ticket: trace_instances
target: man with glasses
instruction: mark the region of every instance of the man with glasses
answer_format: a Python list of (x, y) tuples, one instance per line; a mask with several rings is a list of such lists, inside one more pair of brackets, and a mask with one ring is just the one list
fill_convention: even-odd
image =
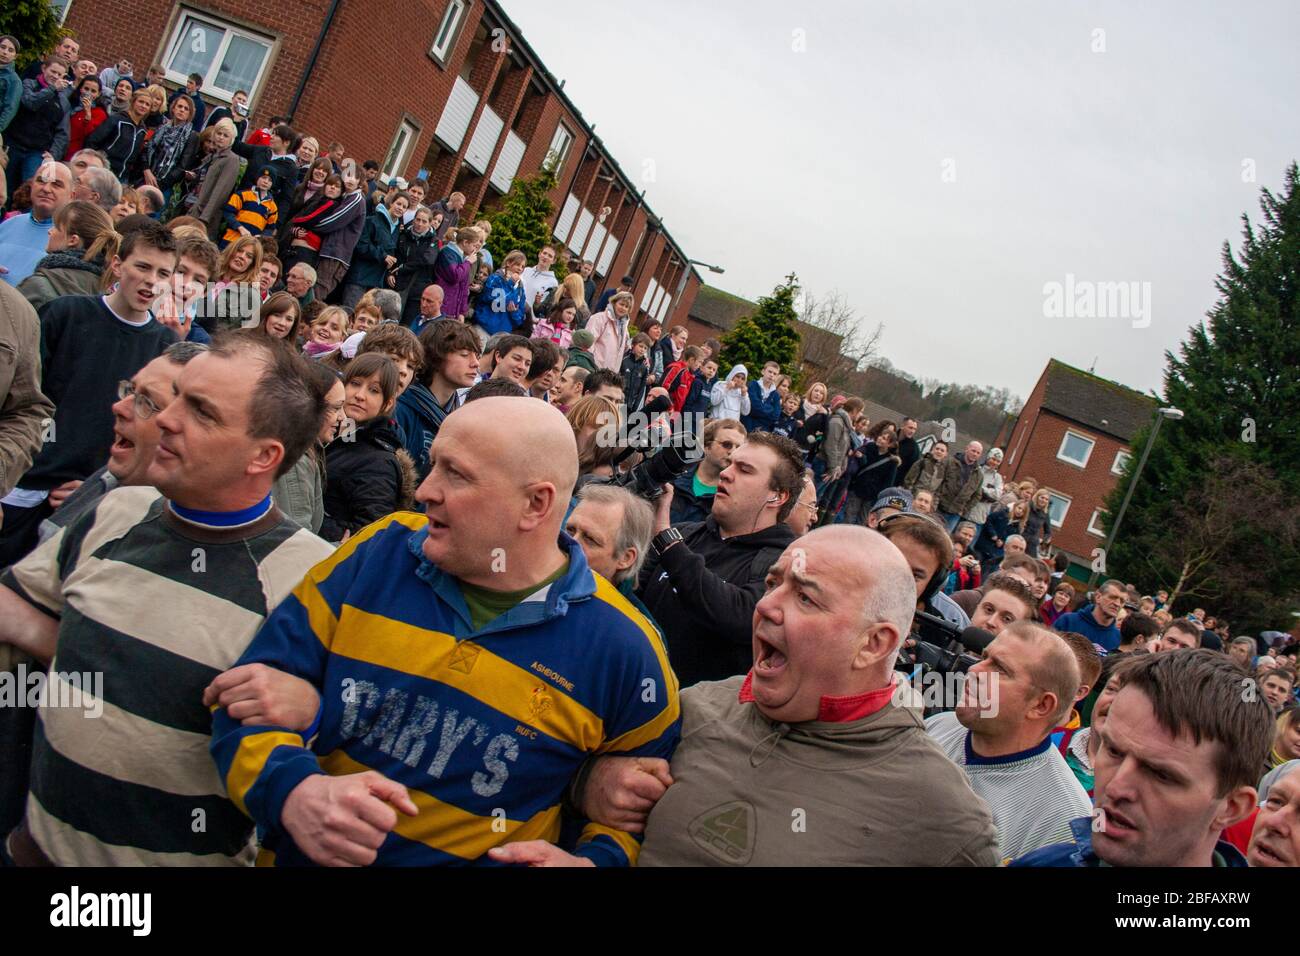
[(17, 562), (37, 544), (40, 524), (54, 512), (50, 494), (71, 481), (84, 480), (106, 461), (115, 438), (112, 407), (120, 381), (134, 375), (178, 339), (175, 333), (151, 315), (178, 264), (176, 239), (162, 225), (151, 222), (128, 234), (107, 268), (117, 285), (108, 295), (61, 296), (40, 308), (42, 391), (55, 405), (54, 417), (45, 430), (43, 446), (17, 487), (2, 500), (6, 519), (0, 531), (0, 568)]
[(735, 420), (717, 419), (710, 422), (703, 431), (704, 456), (691, 470), (680, 476), (674, 482), (670, 518), (672, 524), (704, 521), (710, 513), (721, 473), (730, 463), (732, 454), (745, 440), (747, 432), (744, 426)]
[(241, 865), (253, 862), (253, 826), (233, 804), (207, 753), (213, 715), (203, 701), (204, 688), (239, 657), (264, 619), (308, 569), (331, 554), (332, 548), (281, 512), (270, 495), (273, 480), (290, 468), (318, 436), (325, 398), (304, 358), (262, 336), (231, 334), (191, 358), (171, 385), (167, 403), (163, 380), (138, 374), (113, 412), (121, 420), (166, 405), (149, 416), (158, 441), (138, 487), (116, 488), (0, 577), (0, 641), (50, 666), (47, 686), (89, 681), (91, 694), (84, 707), (50, 695), (40, 705), (32, 749), (30, 790), (23, 821), (8, 836), (5, 851), (20, 866)]

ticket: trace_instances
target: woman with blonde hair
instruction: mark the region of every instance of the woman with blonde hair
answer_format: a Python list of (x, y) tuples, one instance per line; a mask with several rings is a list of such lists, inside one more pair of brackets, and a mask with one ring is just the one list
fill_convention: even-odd
[(574, 330), (585, 328), (591, 313), (585, 298), (584, 284), (581, 275), (576, 272), (569, 272), (560, 284), (551, 290), (543, 304), (541, 315), (547, 315), (554, 304), (565, 299), (570, 299), (577, 309), (576, 315), (572, 326)]
[(604, 430), (617, 430), (619, 425), (619, 407), (610, 399), (602, 396), (586, 395), (575, 401), (565, 416), (573, 430), (578, 450), (579, 475), (594, 474), (609, 476), (614, 473), (613, 460), (621, 451), (617, 442), (600, 442), (599, 437)]
[(76, 200), (67, 204), (54, 214), (46, 248), (47, 255), (40, 260), (32, 274), (25, 278), (17, 287), (36, 310), (59, 295), (92, 295), (101, 292), (105, 268), (117, 253), (121, 240), (108, 213), (96, 204), (88, 201)]
[(229, 244), (220, 254), (216, 281), (209, 297), (210, 303), (200, 324), (211, 334), (218, 328), (241, 327), (244, 322), (256, 319), (260, 313), (261, 301), (259, 285), (260, 271), (263, 258), (263, 246), (256, 236), (241, 236)]
[(181, 211), (202, 221), (207, 228), (209, 238), (215, 239), (223, 233), (225, 224), (223, 218), (224, 209), (238, 182), (240, 158), (231, 151), (237, 135), (235, 124), (229, 118), (222, 118), (204, 130), (193, 144), (194, 148), (184, 174), (185, 193), (180, 206)]
[(144, 125), (151, 130), (155, 130), (166, 122), (167, 104), (167, 93), (165, 88), (158, 84), (152, 84), (145, 87), (144, 92), (150, 97), (152, 108), (145, 118)]

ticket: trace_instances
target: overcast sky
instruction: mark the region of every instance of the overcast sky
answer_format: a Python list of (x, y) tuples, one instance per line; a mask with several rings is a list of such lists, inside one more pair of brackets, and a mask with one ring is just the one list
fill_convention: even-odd
[[(504, 0), (507, 11), (631, 178), (639, 179), (653, 160), (646, 198), (689, 256), (726, 267), (706, 281), (751, 299), (771, 290), (792, 268), (810, 293), (839, 289), (868, 324), (885, 323), (881, 354), (914, 376), (1006, 387), (1025, 398), (1051, 356), (1146, 391), (1162, 385), (1163, 356), (1213, 304), (1222, 242), (1238, 243), (1241, 213), (1257, 214), (1259, 186), (1279, 187), (1286, 164), (1300, 154), (1296, 36), (1300, 34), (1300, 4), (1288, 2), (1094, 2), (983, 0), (908, 2), (818, 0), (807, 9), (784, 1), (607, 0), (578, 5)], [(1109, 315), (1104, 294), (1088, 315), (1085, 283), (1135, 283), (1125, 315)]]

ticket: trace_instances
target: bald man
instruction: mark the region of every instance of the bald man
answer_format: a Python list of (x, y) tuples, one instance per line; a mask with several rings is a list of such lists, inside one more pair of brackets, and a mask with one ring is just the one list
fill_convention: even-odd
[[(664, 866), (939, 866), (996, 864), (996, 834), (987, 808), (927, 734), (915, 697), (895, 683), (893, 666), (900, 642), (909, 631), (917, 596), (913, 576), (901, 553), (877, 532), (852, 524), (820, 528), (794, 541), (771, 568), (753, 617), (753, 667), (747, 676), (696, 684), (682, 691), (683, 737), (668, 766), (661, 760), (597, 760), (579, 798), (588, 817), (646, 833), (641, 864)], [(497, 859), (546, 865), (565, 862), (558, 849), (537, 844), (514, 843), (492, 852)]]
[[(313, 727), (292, 718), (275, 727), (253, 714), (239, 722), (223, 708), (215, 716), (213, 754), (232, 800), (260, 827), (265, 861), (281, 865), (427, 865), (490, 862), (486, 851), (509, 841), (559, 839), (562, 797), (587, 758), (598, 753), (667, 757), (677, 742), (680, 721), (676, 682), (654, 627), (606, 581), (591, 573), (580, 546), (561, 529), (578, 471), (575, 439), (562, 414), (544, 402), (492, 396), (466, 405), (447, 416), (430, 449), (431, 471), (416, 493), (426, 514), (397, 513), (366, 527), (312, 571), (271, 616), (238, 664), (261, 663), (311, 683), (322, 702)], [(626, 832), (591, 822), (572, 851), (585, 865), (625, 865), (636, 860), (639, 843)]]

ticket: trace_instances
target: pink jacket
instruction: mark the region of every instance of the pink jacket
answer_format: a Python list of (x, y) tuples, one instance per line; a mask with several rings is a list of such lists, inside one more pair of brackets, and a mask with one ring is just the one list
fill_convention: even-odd
[(548, 339), (562, 349), (567, 350), (571, 347), (572, 329), (567, 326), (555, 326), (544, 320), (540, 320), (535, 324), (532, 338), (541, 338)]
[(609, 306), (604, 311), (592, 315), (585, 327), (596, 337), (591, 350), (597, 366), (616, 372), (620, 372), (623, 356), (628, 347), (628, 318), (618, 319), (613, 312), (613, 307)]

